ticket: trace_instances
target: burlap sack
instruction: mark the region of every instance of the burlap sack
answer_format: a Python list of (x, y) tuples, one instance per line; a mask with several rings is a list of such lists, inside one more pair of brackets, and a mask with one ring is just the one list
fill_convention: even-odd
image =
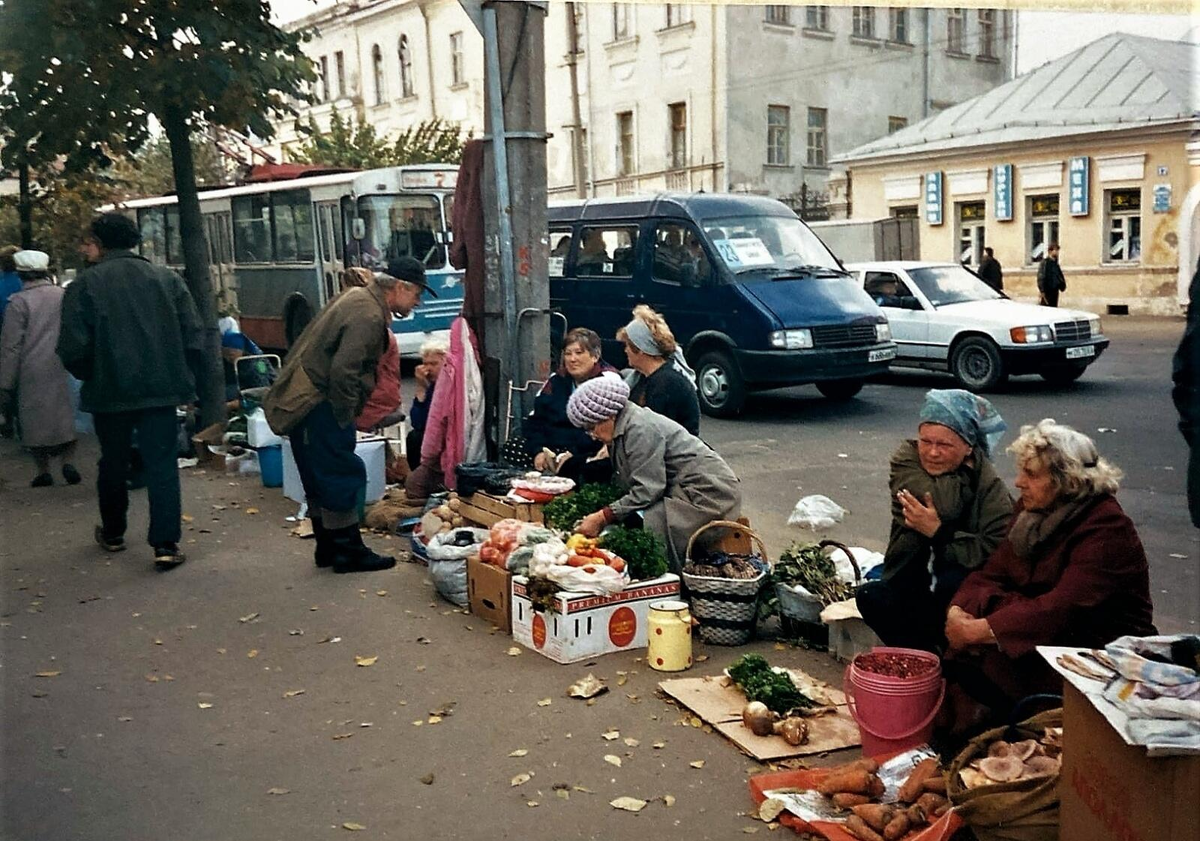
[(1059, 812), (1058, 775), (990, 785), (967, 791), (959, 776), (959, 771), (979, 756), (986, 756), (989, 745), (997, 740), (1019, 741), (1025, 739), (1042, 739), (1046, 727), (1062, 727), (1062, 708), (1041, 713), (1011, 728), (1005, 727), (990, 730), (973, 739), (952, 762), (948, 774), (947, 793), (955, 808), (980, 841), (1057, 841), (1059, 833)]

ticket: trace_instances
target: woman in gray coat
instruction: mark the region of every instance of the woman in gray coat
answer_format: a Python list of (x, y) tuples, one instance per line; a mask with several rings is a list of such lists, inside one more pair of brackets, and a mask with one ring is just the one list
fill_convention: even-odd
[(43, 252), (23, 249), (14, 256), (23, 287), (9, 299), (0, 333), (0, 400), (9, 406), (16, 404), (22, 443), (32, 451), (38, 474), (31, 483), (34, 488), (53, 485), (50, 464), (51, 457), (62, 457), (62, 477), (69, 484), (78, 484), (82, 478), (70, 461), (75, 445), (76, 436), (69, 378), (55, 351), (60, 330), (63, 289), (53, 284), (48, 273), (49, 257)]
[(699, 528), (715, 520), (735, 520), (740, 513), (741, 501), (740, 480), (715, 451), (674, 421), (629, 401), (629, 387), (615, 375), (602, 375), (578, 386), (567, 404), (569, 420), (607, 446), (613, 463), (614, 482), (628, 492), (613, 504), (584, 518), (578, 529), (580, 533), (595, 537), (607, 524), (623, 521), (631, 514), (641, 513), (645, 528), (665, 539), (669, 559), (675, 572), (684, 564), (688, 541)]

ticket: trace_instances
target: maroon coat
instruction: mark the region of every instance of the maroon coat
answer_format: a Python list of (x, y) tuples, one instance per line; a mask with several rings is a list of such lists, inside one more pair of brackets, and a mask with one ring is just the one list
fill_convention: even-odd
[[(986, 617), (1002, 653), (1014, 659), (1030, 654), (1038, 644), (1098, 648), (1125, 634), (1146, 635), (1157, 633), (1153, 625), (1147, 559), (1134, 525), (1112, 495), (1101, 496), (1073, 525), (1041, 546), (1034, 559), (1018, 559), (1008, 538), (1001, 543), (982, 568), (968, 576), (951, 602), (977, 618)], [(1022, 507), (1019, 501), (1013, 514), (1019, 513)]]

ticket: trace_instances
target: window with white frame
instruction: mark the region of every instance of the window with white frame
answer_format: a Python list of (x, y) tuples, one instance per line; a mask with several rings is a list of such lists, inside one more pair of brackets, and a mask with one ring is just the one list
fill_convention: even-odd
[(960, 7), (955, 7), (947, 9), (947, 26), (946, 47), (948, 52), (960, 54), (966, 54), (965, 34), (966, 14), (964, 9)]
[(767, 145), (767, 164), (784, 166), (790, 164), (789, 145), (790, 123), (790, 110), (788, 106), (768, 105)]
[(623, 111), (616, 115), (618, 150), (618, 174), (625, 176), (633, 174), (635, 167), (635, 155), (634, 151), (635, 145), (633, 111)]
[(805, 27), (809, 29), (824, 31), (829, 31), (829, 5), (816, 5), (805, 7)]
[(398, 55), (400, 72), (401, 96), (406, 98), (414, 96), (414, 87), (411, 50), (406, 35), (401, 35), (398, 44)]
[(1109, 262), (1132, 262), (1140, 260), (1141, 252), (1141, 190), (1137, 188), (1106, 191), (1105, 195), (1107, 242), (1107, 251), (1104, 259)]
[(854, 6), (852, 12), (852, 34), (857, 37), (864, 38), (875, 38), (875, 8), (868, 6)]
[(774, 4), (765, 6), (765, 22), (780, 25), (791, 25), (790, 12), (790, 7), (786, 5)]
[(690, 22), (692, 18), (690, 5), (674, 3), (665, 4), (665, 26), (668, 28), (681, 25)]
[(907, 127), (908, 123), (908, 118), (901, 116), (888, 116), (888, 134), (894, 133)]
[(631, 3), (613, 3), (613, 41), (619, 41), (633, 37), (634, 11)]
[(463, 48), (463, 33), (459, 31), (450, 34), (450, 45), (451, 59), (452, 81), (453, 86), (461, 85), (465, 83), (465, 74)]
[(896, 8), (894, 7), (889, 9), (889, 40), (896, 43), (902, 43), (906, 44), (910, 42), (909, 23), (909, 10), (906, 8)]
[(958, 242), (958, 261), (963, 264), (977, 266), (981, 260), (985, 234), (985, 202), (959, 202), (956, 207), (959, 233)]
[(992, 9), (979, 9), (977, 21), (979, 32), (979, 45), (978, 56), (985, 58), (996, 58), (996, 11)]
[(672, 103), (668, 107), (669, 113), (671, 146), (670, 151), (670, 163), (672, 169), (684, 169), (687, 165), (687, 108), (686, 103)]
[(372, 46), (371, 53), (372, 73), (374, 100), (374, 105), (381, 105), (385, 103), (384, 76), (383, 57), (381, 47), (377, 44)]
[(822, 108), (813, 108), (809, 107), (807, 113), (807, 165), (815, 167), (825, 167), (827, 160), (827, 110)]
[(1049, 244), (1059, 240), (1059, 225), (1060, 197), (1057, 193), (1027, 197), (1029, 224), (1027, 230), (1028, 241), (1027, 264), (1035, 264), (1041, 261)]

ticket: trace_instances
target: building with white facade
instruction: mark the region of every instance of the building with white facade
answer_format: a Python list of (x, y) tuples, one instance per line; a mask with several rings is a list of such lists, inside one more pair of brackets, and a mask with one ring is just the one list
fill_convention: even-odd
[[(999, 85), (1012, 76), (1012, 12), (987, 9), (917, 9), (859, 6), (771, 6), (573, 3), (576, 33), (571, 37), (569, 3), (552, 0), (545, 30), (549, 190), (552, 196), (574, 196), (577, 167), (587, 195), (613, 195), (666, 189), (747, 191), (785, 198), (824, 192), (831, 158)], [(324, 128), (332, 112), (356, 112), (383, 134), (393, 134), (426, 119), (449, 119), (480, 136), (484, 107), (482, 39), (456, 0), (358, 0), (294, 21), (289, 28), (315, 30), (304, 49), (316, 62), (323, 80), (316, 91), (322, 102), (307, 112)], [(298, 138), (287, 124), (276, 138), (284, 153)], [(583, 156), (575, 154), (574, 132), (581, 131)]]

